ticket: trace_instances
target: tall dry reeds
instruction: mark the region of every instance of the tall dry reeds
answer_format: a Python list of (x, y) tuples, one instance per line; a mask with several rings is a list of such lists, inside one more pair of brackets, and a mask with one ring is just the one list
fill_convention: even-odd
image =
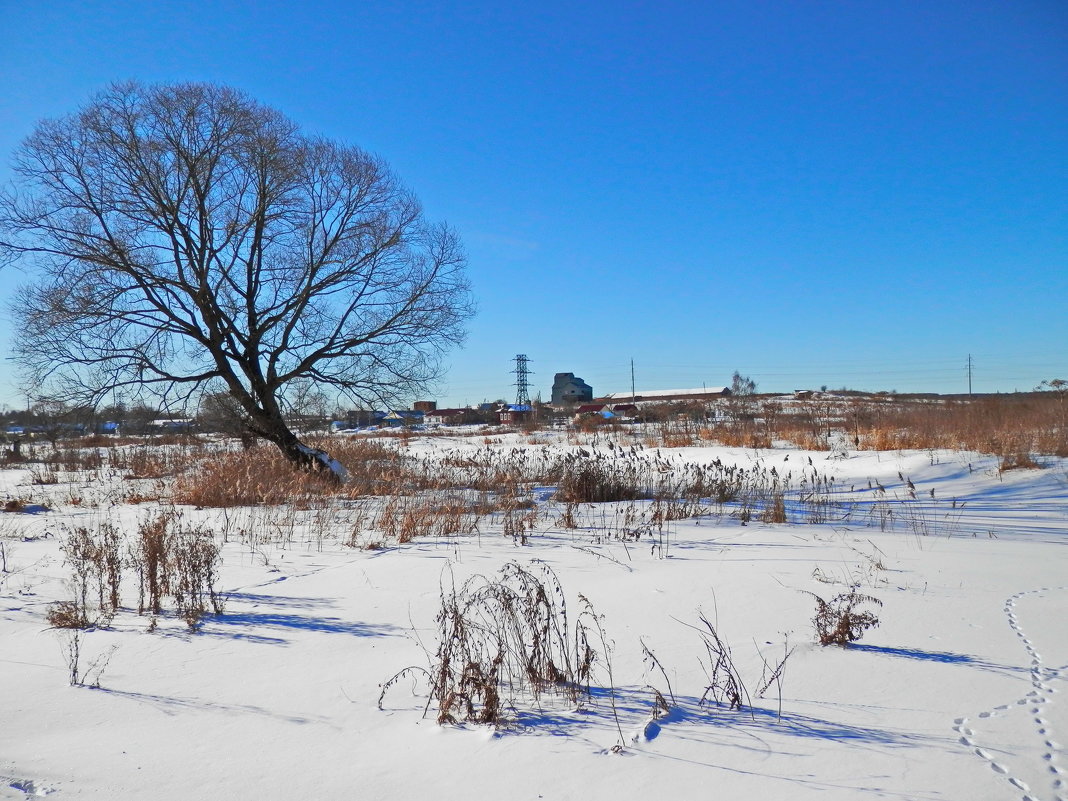
[(565, 595), (556, 575), (545, 563), (535, 562), (528, 568), (513, 562), (505, 565), (494, 579), (475, 575), (457, 589), (448, 573), (441, 589), (441, 608), (437, 616), (439, 643), (428, 668), (407, 667), (383, 684), (379, 706), (390, 688), (401, 678), (416, 672), (427, 675), (431, 689), (428, 704), (437, 704), (436, 719), (439, 724), (469, 722), (499, 725), (508, 722), (509, 711), (524, 700), (535, 705), (554, 697), (571, 706), (590, 694), (591, 671), (598, 654), (592, 644), (586, 618), (590, 610), (576, 616), (569, 614)]
[(970, 398), (955, 398), (880, 396), (822, 397), (799, 399), (767, 399), (747, 405), (745, 413), (716, 413), (715, 403), (699, 414), (692, 410), (685, 414), (660, 413), (660, 421), (646, 426), (644, 433), (648, 447), (680, 447), (711, 442), (729, 447), (770, 448), (776, 443), (786, 443), (805, 450), (827, 450), (840, 447), (868, 450), (946, 449), (975, 451), (1004, 457), (1031, 454), (1068, 456), (1068, 393), (1050, 391)]
[(228, 507), (287, 503), (311, 495), (319, 495), (331, 492), (330, 484), (314, 472), (300, 469), (287, 460), (275, 448), (256, 448), (248, 451), (216, 451), (177, 477), (174, 484), (173, 499), (175, 503), (203, 507)]

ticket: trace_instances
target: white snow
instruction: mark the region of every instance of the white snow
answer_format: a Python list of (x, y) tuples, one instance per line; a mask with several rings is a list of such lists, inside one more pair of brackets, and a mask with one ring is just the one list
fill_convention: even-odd
[[(51, 511), (0, 514), (0, 541), (7, 572), (0, 573), (0, 799), (293, 799), (298, 798), (589, 799), (1066, 799), (1068, 727), (1068, 461), (1045, 458), (1045, 469), (998, 472), (993, 457), (944, 451), (832, 454), (708, 447), (661, 451), (676, 462), (801, 465), (836, 476), (838, 513), (826, 524), (741, 522), (728, 514), (672, 521), (664, 537), (625, 542), (606, 534), (611, 508), (580, 507), (582, 529), (564, 529), (547, 513), (523, 547), (489, 524), (476, 533), (362, 550), (342, 546), (352, 527), (342, 510), (182, 510), (225, 537), (220, 587), (227, 599), (224, 614), (207, 616), (196, 634), (174, 616), (137, 616), (136, 589), (124, 589), (123, 610), (108, 627), (81, 634), (82, 667), (100, 657), (99, 688), (69, 686), (63, 633), (48, 629), (47, 606), (70, 595), (60, 544), (68, 527), (112, 522), (128, 532), (160, 506), (109, 503), (103, 475), (48, 487), (30, 486), (28, 470), (0, 470), (0, 495), (46, 501)], [(517, 705), (515, 726), (500, 730), (479, 726), (441, 727), (427, 714), (425, 688), (402, 681), (377, 705), (381, 683), (407, 665), (426, 666), (435, 645), (440, 580), (447, 570), (461, 580), (540, 559), (555, 571), (573, 611), (581, 594), (593, 604), (608, 636), (622, 751), (604, 664), (599, 665), (592, 700), (581, 708)], [(880, 624), (851, 648), (821, 647), (814, 642), (812, 592), (828, 599), (853, 585), (882, 601)], [(708, 660), (695, 627), (702, 612), (717, 626), (753, 696), (752, 711), (700, 707)], [(406, 447), (429, 458), (476, 449), (578, 449), (562, 438), (503, 436), (487, 446), (481, 435), (471, 440), (415, 438)], [(781, 657), (786, 643), (796, 649), (785, 666), (781, 702), (773, 686), (762, 700), (754, 697), (763, 662)], [(643, 660), (643, 642), (665, 668), (677, 705), (654, 721), (652, 686), (668, 695), (663, 675)], [(547, 488), (535, 494), (541, 504), (554, 505)]]

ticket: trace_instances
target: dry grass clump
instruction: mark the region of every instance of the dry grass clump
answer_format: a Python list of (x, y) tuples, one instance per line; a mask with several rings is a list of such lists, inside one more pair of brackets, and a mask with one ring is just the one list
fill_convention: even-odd
[(138, 439), (127, 445), (117, 445), (106, 450), (107, 466), (122, 473), (126, 479), (153, 479), (168, 478), (179, 474), (190, 469), (214, 452), (212, 448), (198, 440), (187, 438), (168, 443), (165, 438), (151, 439)]
[(49, 605), (46, 612), (46, 617), (51, 628), (60, 629), (81, 629), (89, 627), (91, 623), (87, 615), (78, 602), (74, 601), (58, 601)]
[(643, 486), (644, 480), (639, 463), (631, 460), (600, 460), (579, 456), (566, 461), (556, 494), (557, 498), (566, 503), (600, 503), (632, 500), (649, 497)]
[(112, 463), (116, 468), (125, 470), (125, 478), (130, 479), (155, 479), (167, 477), (175, 471), (173, 465), (168, 463), (166, 450), (158, 449), (149, 449), (143, 446), (123, 451), (117, 451), (112, 458)]
[(33, 468), (30, 471), (30, 483), (34, 485), (55, 485), (59, 483), (59, 476), (56, 471), (47, 467)]
[(104, 454), (96, 447), (77, 447), (77, 440), (70, 444), (63, 447), (54, 446), (48, 449), (31, 447), (25, 450), (20, 461), (31, 463), (37, 463), (43, 465), (45, 469), (54, 472), (90, 471), (101, 469), (105, 464)]
[(1009, 453), (1002, 456), (999, 461), (999, 472), (1003, 473), (1010, 470), (1019, 469), (1041, 469), (1042, 465), (1036, 461), (1029, 453), (1023, 452), (1017, 453)]
[(761, 517), (762, 522), (769, 523), (782, 524), (787, 522), (787, 515), (785, 501), (785, 497), (783, 492), (774, 492), (765, 506), (762, 512)]
[[(643, 522), (656, 525), (669, 521), (699, 516), (731, 504), (736, 515), (745, 523), (755, 518), (774, 523), (786, 523), (789, 510), (811, 522), (825, 522), (835, 510), (833, 476), (818, 473), (814, 468), (801, 466), (799, 476), (793, 472), (779, 473), (776, 468), (757, 465), (746, 468), (716, 460), (707, 464), (677, 464), (665, 456), (645, 457), (626, 452), (613, 458), (572, 457), (561, 475), (556, 497), (566, 505), (558, 523), (565, 528), (577, 527), (577, 504), (607, 503), (643, 500), (653, 501)], [(624, 533), (635, 528), (625, 521), (621, 529)]]
[(383, 503), (373, 527), (400, 543), (408, 543), (418, 536), (445, 536), (474, 532), (483, 515), (481, 511), (456, 498), (448, 498), (409, 496), (392, 496)]
[(275, 448), (257, 448), (243, 452), (217, 451), (207, 454), (174, 481), (173, 499), (175, 503), (218, 508), (255, 505), (288, 503), (304, 497), (327, 494), (333, 491), (331, 484), (315, 472), (300, 469), (288, 460)]
[(691, 447), (695, 445), (695, 439), (694, 435), (688, 432), (669, 433), (663, 435), (660, 441), (660, 447), (669, 448), (674, 448)]
[(714, 427), (705, 427), (699, 430), (699, 438), (704, 441), (730, 447), (758, 449), (772, 447), (771, 439), (767, 432), (754, 429), (748, 426), (723, 425)]
[[(33, 506), (33, 502), (22, 498), (10, 498), (3, 502), (2, 511), (9, 513), (20, 513), (26, 511), (26, 509)], [(42, 508), (47, 510), (47, 506)]]
[(403, 435), (387, 432), (372, 439), (364, 437), (352, 438), (311, 439), (308, 444), (325, 451), (347, 468), (350, 478), (343, 490), (348, 497), (357, 497), (365, 495), (389, 495), (402, 486), (413, 488), (416, 477), (412, 468), (413, 460), (402, 451), (382, 443), (385, 442), (399, 442), (402, 446), (410, 440), (412, 433), (404, 431)]
[(551, 697), (573, 705), (590, 694), (591, 671), (598, 654), (590, 642), (589, 629), (584, 619), (590, 609), (573, 619), (568, 613), (564, 593), (554, 572), (544, 563), (533, 562), (529, 570), (516, 563), (506, 564), (493, 579), (478, 575), (467, 580), (460, 588), (442, 586), (441, 608), (437, 616), (439, 640), (429, 668), (407, 667), (383, 684), (379, 700), (380, 708), (387, 691), (403, 677), (421, 673), (429, 679), (430, 687), (427, 709), (436, 704), (436, 720), (441, 725), (467, 722), (500, 725), (509, 722), (509, 712), (522, 700), (535, 704)]
[(788, 432), (781, 432), (780, 438), (790, 442), (803, 450), (816, 451), (826, 451), (831, 449), (831, 444), (827, 436), (813, 434), (811, 432), (795, 430)]

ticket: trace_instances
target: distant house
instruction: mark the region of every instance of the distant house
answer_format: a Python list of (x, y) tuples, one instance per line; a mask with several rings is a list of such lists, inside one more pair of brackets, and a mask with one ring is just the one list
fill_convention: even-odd
[(499, 421), (503, 424), (519, 424), (532, 418), (533, 414), (533, 410), (530, 405), (525, 404), (521, 405), (506, 405), (498, 411)]
[(606, 404), (596, 403), (591, 403), (589, 404), (583, 404), (576, 409), (576, 415), (582, 415), (597, 414), (609, 408)]
[(476, 422), (477, 415), (470, 409), (452, 408), (454, 409), (437, 409), (425, 413), (424, 419), (427, 424), (436, 425), (461, 425)]
[(158, 419), (150, 421), (146, 427), (146, 431), (151, 434), (173, 434), (188, 433), (192, 431), (193, 425), (193, 421), (189, 419), (174, 418), (170, 419)]
[(386, 413), (380, 420), (380, 425), (388, 427), (402, 427), (421, 424), (425, 421), (425, 416), (423, 412), (411, 410), (396, 410)]
[(554, 383), (552, 388), (551, 401), (552, 405), (564, 405), (578, 403), (586, 403), (593, 400), (593, 391), (591, 386), (572, 373), (557, 373), (554, 377)]
[(592, 404), (583, 404), (577, 408), (574, 419), (577, 421), (586, 418), (596, 418), (611, 419), (617, 416), (610, 405), (594, 403)]
[(383, 420), (390, 412), (373, 410), (357, 409), (346, 411), (344, 421), (338, 420), (330, 426), (336, 430), (352, 430), (377, 426), (381, 424)]

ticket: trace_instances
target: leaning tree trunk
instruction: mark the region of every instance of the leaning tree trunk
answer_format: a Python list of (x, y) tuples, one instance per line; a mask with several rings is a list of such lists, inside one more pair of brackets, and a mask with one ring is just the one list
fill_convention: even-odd
[(289, 428), (281, 418), (265, 415), (250, 421), (250, 427), (255, 433), (276, 445), (287, 459), (302, 468), (317, 472), (332, 481), (340, 484), (348, 479), (348, 472), (342, 465), (323, 451), (304, 444)]

